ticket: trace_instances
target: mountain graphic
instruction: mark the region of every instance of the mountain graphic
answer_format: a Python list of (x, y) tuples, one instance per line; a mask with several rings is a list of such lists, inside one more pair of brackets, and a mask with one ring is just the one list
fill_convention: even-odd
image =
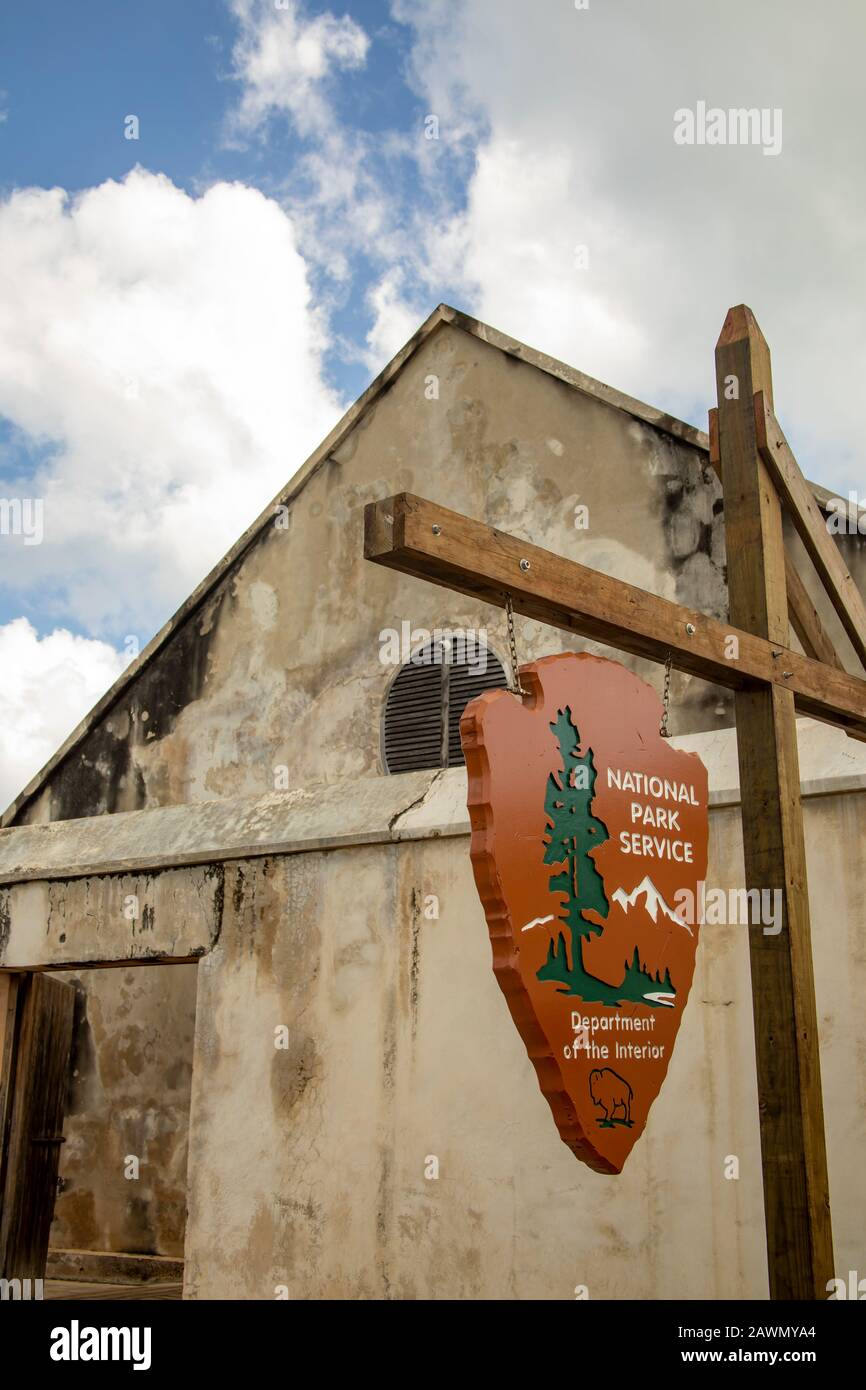
[(619, 904), (625, 913), (637, 905), (638, 899), (643, 895), (644, 899), (643, 908), (655, 923), (658, 918), (659, 912), (693, 935), (692, 929), (667, 903), (648, 875), (629, 894), (621, 887), (614, 890), (610, 900)]

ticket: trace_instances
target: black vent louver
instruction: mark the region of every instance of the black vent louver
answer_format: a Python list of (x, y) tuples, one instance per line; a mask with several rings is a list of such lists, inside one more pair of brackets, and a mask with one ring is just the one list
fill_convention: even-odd
[(507, 683), (502, 664), (489, 649), (476, 649), (471, 662), (459, 658), (449, 662), (432, 644), (428, 644), (396, 674), (388, 693), (384, 714), (383, 749), (386, 771), (391, 774), (434, 768), (460, 766), (464, 764), (459, 731), (460, 719), (467, 703), (485, 690), (505, 687)]

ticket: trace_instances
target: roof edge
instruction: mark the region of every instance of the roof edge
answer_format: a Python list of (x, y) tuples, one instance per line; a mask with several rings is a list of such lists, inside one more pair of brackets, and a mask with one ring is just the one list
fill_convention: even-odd
[(99, 718), (110, 710), (128, 686), (157, 653), (175, 631), (187, 621), (232, 567), (254, 543), (266, 525), (271, 523), (276, 507), (291, 503), (332, 452), (338, 446), (433, 331), (447, 316), (447, 307), (441, 304), (433, 311), (416, 332), (349, 408), (326, 437), (219, 561), (200, 582), (169, 619), (76, 726), (52, 756), (25, 786), (0, 817), (0, 829), (9, 826), (25, 805), (38, 794), (46, 780), (90, 730)]
[[(188, 620), (227, 573), (255, 542), (265, 526), (272, 521), (276, 507), (292, 503), (308, 482), (441, 323), (451, 324), (505, 353), (552, 376), (575, 389), (648, 424), (706, 453), (710, 447), (707, 433), (610, 386), (446, 304), (441, 302), (357, 399), (310, 456), (245, 531), (91, 709), (0, 816), (0, 828), (8, 827), (43, 787), (49, 777), (115, 703), (176, 630)], [(819, 505), (826, 511), (831, 493), (809, 483)]]

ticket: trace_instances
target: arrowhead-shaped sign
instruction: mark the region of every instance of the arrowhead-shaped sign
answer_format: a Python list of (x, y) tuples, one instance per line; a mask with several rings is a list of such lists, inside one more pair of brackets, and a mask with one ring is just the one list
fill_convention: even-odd
[(460, 724), (468, 775), (472, 865), (491, 935), (494, 969), (562, 1137), (578, 1157), (600, 1172), (619, 1172), (641, 1132), (667, 1071), (694, 972), (708, 840), (708, 777), (697, 755), (674, 749), (659, 733), (662, 705), (654, 689), (618, 663), (583, 654), (564, 653), (521, 667), (521, 682), (530, 695), (524, 702), (506, 690), (488, 691), (468, 705)]

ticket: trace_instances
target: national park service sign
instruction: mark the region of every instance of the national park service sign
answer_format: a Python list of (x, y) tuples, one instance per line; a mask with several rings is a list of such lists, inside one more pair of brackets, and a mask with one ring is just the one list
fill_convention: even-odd
[(693, 978), (699, 927), (694, 909), (706, 871), (708, 828), (708, 774), (697, 755), (674, 749), (660, 734), (661, 703), (655, 691), (620, 664), (585, 654), (565, 653), (520, 668), (526, 701), (505, 690), (486, 692), (467, 706), (460, 725), (468, 773), (472, 863), (491, 936), (494, 970), (563, 1139), (578, 1157), (600, 1172), (619, 1172), (640, 1134), (666, 1074)]

